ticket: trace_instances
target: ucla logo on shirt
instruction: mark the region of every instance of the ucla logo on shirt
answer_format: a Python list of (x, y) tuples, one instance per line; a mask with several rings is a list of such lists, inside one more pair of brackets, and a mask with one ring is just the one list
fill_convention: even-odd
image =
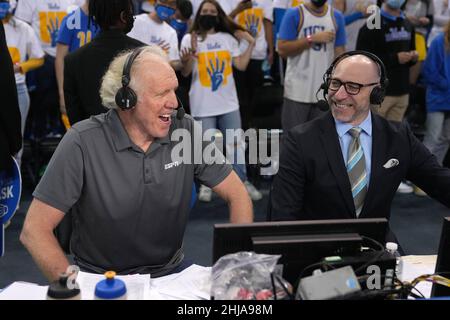
[(207, 48), (209, 51), (213, 50), (217, 50), (221, 49), (221, 45), (220, 44), (216, 42), (216, 43), (213, 44), (209, 43), (207, 44)]
[(60, 4), (57, 2), (50, 2), (46, 4), (48, 5), (48, 10), (51, 11), (56, 11), (60, 10)]
[(198, 58), (198, 68), (200, 84), (204, 87), (209, 87), (213, 92), (218, 90), (222, 86), (226, 86), (228, 78), (232, 73), (232, 60), (231, 55), (229, 51), (215, 51), (213, 52), (207, 52), (199, 53)]
[(152, 35), (150, 39), (150, 43), (157, 45), (167, 53), (165, 54), (169, 54), (170, 46), (168, 42), (167, 42), (161, 37), (154, 36)]
[(399, 30), (395, 27), (389, 29), (389, 33), (385, 35), (386, 42), (400, 41), (405, 40), (410, 40), (411, 38), (411, 33), (405, 30), (404, 27), (400, 27), (402, 28)]
[[(325, 31), (325, 27), (320, 25), (313, 25), (311, 26), (305, 27), (303, 30), (303, 35), (306, 39), (307, 36), (312, 35), (319, 32)], [(315, 51), (320, 51), (323, 49), (326, 53), (326, 43), (314, 43), (311, 48)]]
[(253, 7), (255, 8), (248, 9), (244, 11), (238, 15), (237, 20), (238, 24), (244, 28), (254, 37), (255, 37), (260, 33), (264, 17), (264, 12), (262, 8), (257, 8)]
[(151, 36), (150, 41), (151, 43), (158, 44), (162, 42), (164, 40), (160, 37), (155, 36)]

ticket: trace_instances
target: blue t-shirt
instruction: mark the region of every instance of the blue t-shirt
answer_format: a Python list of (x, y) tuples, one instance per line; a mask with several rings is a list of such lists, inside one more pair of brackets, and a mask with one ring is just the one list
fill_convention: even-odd
[[(282, 40), (286, 40), (290, 41), (298, 39), (298, 29), (300, 22), (300, 11), (297, 7), (295, 8), (291, 8), (287, 10), (282, 20), (278, 36), (278, 39)], [(335, 47), (344, 46), (346, 42), (345, 29), (345, 20), (343, 15), (339, 10), (333, 9), (334, 13), (335, 19), (337, 26), (335, 42)]]
[(62, 21), (58, 36), (57, 43), (67, 45), (69, 46), (69, 52), (71, 52), (90, 42), (98, 33), (99, 29), (92, 20), (88, 28), (88, 17), (80, 7), (65, 17)]

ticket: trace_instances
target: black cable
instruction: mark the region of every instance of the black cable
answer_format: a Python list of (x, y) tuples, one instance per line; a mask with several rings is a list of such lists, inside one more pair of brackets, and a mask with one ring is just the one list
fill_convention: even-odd
[(278, 281), (278, 282), (285, 293), (286, 293), (290, 300), (295, 300), (295, 298), (294, 294), (290, 293), (288, 288), (285, 282), (283, 282), (283, 280), (279, 275), (275, 274), (274, 276), (276, 281)]
[(383, 297), (401, 292), (401, 289), (383, 289), (379, 290), (363, 290), (338, 297), (336, 297), (330, 300), (355, 300), (362, 299), (375, 298), (378, 296)]
[(326, 266), (332, 269), (335, 269), (335, 267), (331, 265), (327, 262), (324, 259), (323, 261), (316, 263), (310, 265), (304, 268), (300, 273), (297, 281), (295, 282), (298, 283), (299, 283), (300, 279), (302, 279), (304, 274), (308, 271), (317, 267), (321, 267)]
[(426, 299), (426, 298), (422, 293), (421, 291), (416, 288), (416, 286), (412, 286), (412, 288), (410, 294), (411, 295), (413, 290), (414, 290), (419, 294), (422, 299)]
[(380, 249), (380, 250), (384, 251), (385, 249), (385, 247), (379, 242), (372, 238), (365, 236), (361, 236), (362, 239), (371, 241), (373, 243), (377, 245)]
[(375, 244), (380, 248), (379, 253), (378, 255), (377, 255), (372, 259), (355, 270), (354, 269), (355, 274), (358, 274), (360, 271), (365, 270), (366, 267), (372, 264), (381, 258), (381, 257), (385, 252), (384, 246), (382, 244), (375, 240), (371, 238), (365, 236), (361, 236), (364, 240), (368, 240)]
[(272, 288), (274, 299), (275, 300), (277, 300), (276, 287), (274, 281), (274, 274), (272, 271), (270, 274)]

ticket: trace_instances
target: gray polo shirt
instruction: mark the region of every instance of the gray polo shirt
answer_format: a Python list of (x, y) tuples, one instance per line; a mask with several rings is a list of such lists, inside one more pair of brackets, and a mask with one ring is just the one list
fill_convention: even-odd
[[(53, 207), (64, 212), (72, 211), (73, 231), (71, 242), (71, 249), (77, 259), (102, 270), (114, 270), (121, 273), (148, 265), (151, 270), (166, 265), (177, 253), (182, 246), (182, 242), (189, 211), (189, 207), (194, 177), (207, 186), (214, 187), (225, 179), (230, 173), (232, 169), (220, 152), (216, 153), (219, 164), (184, 164), (174, 163), (171, 158), (171, 152), (178, 142), (169, 141), (173, 130), (183, 128), (192, 133), (194, 126), (199, 126), (189, 115), (180, 120), (173, 117), (169, 135), (162, 139), (156, 139), (145, 153), (130, 140), (115, 109), (107, 113), (92, 117), (76, 124), (66, 133), (55, 152), (40, 182), (33, 193), (34, 197)], [(205, 148), (205, 144), (200, 144), (200, 148)], [(194, 146), (192, 142), (192, 154)]]

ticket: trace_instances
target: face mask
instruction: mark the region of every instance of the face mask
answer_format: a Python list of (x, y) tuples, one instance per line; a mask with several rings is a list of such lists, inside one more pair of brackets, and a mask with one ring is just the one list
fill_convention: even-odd
[(199, 22), (200, 25), (202, 29), (207, 30), (209, 30), (215, 28), (218, 24), (218, 18), (217, 16), (209, 15), (200, 15)]
[(184, 32), (187, 28), (187, 23), (178, 21), (177, 19), (173, 19), (171, 20), (170, 21), (170, 25), (178, 32)]
[(158, 5), (154, 8), (156, 9), (156, 13), (160, 20), (164, 21), (168, 21), (171, 16), (174, 15), (176, 10), (172, 8), (162, 5)]
[(401, 7), (405, 2), (405, 0), (389, 0), (385, 3), (387, 3), (387, 5), (393, 9), (400, 9)]
[(0, 20), (6, 18), (9, 13), (10, 9), (10, 3), (8, 2), (0, 2)]
[(311, 3), (315, 5), (317, 7), (321, 7), (328, 1), (326, 0), (311, 0)]

